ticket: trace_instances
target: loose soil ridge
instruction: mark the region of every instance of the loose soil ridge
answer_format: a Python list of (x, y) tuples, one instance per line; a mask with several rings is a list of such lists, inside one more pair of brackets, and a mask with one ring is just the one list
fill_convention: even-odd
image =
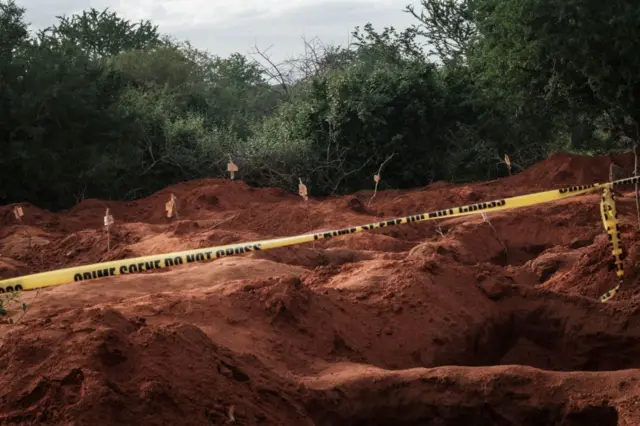
[[(611, 303), (601, 304), (596, 298), (616, 283), (610, 267), (611, 253), (599, 214), (599, 193), (551, 204), (489, 215), (492, 227), (479, 216), (389, 228), (304, 245), (138, 275), (120, 276), (25, 293), (21, 297), (31, 308), (18, 324), (0, 326), (0, 424), (299, 425), (500, 425), (640, 425), (640, 288), (637, 284), (637, 220), (631, 188), (622, 188), (618, 202), (627, 276), (623, 289)], [(278, 189), (249, 188), (246, 184), (212, 179), (179, 184), (144, 199), (126, 203), (86, 200), (66, 212), (49, 212), (24, 203), (24, 224), (15, 223), (11, 206), (0, 206), (0, 278), (89, 263), (337, 228), (485, 200), (574, 185), (607, 181), (611, 162), (629, 176), (632, 156), (587, 157), (559, 154), (515, 176), (491, 182), (465, 185), (438, 183), (418, 190), (379, 192), (370, 208), (366, 206), (372, 191), (308, 202)], [(109, 252), (101, 220), (107, 206), (116, 220)], [(164, 205), (172, 192), (178, 197), (179, 220), (165, 218)]]

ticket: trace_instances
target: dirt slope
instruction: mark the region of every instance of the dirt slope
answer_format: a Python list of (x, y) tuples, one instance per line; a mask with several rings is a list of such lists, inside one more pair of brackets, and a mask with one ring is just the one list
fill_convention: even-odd
[[(596, 298), (615, 284), (610, 248), (599, 217), (599, 193), (551, 204), (489, 215), (490, 224), (476, 216), (389, 228), (310, 244), (144, 274), (113, 277), (21, 294), (30, 310), (11, 316), (18, 324), (0, 324), (0, 424), (105, 425), (135, 424), (240, 425), (564, 425), (640, 425), (640, 291), (635, 261), (638, 248), (635, 202), (627, 187), (618, 199), (627, 276), (623, 290), (607, 305)], [(439, 183), (418, 190), (379, 192), (369, 208), (370, 192), (306, 202), (279, 189), (253, 189), (242, 183), (211, 179), (180, 184), (130, 204), (87, 199), (68, 211), (53, 213), (25, 204), (23, 223), (16, 223), (11, 206), (0, 207), (0, 278), (88, 263), (329, 229), (502, 197), (572, 185), (606, 181), (612, 161), (628, 176), (631, 156), (595, 158), (559, 154), (513, 177), (486, 183), (459, 185)], [(101, 224), (107, 206), (116, 219), (109, 252)], [(179, 220), (164, 217), (164, 204), (172, 193), (178, 197)]]

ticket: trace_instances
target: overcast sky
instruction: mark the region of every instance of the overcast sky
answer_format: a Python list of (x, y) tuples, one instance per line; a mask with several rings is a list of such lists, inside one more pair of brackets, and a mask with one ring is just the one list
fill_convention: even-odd
[(45, 27), (55, 22), (55, 15), (70, 15), (91, 7), (101, 10), (107, 7), (132, 20), (149, 19), (159, 26), (161, 32), (168, 33), (181, 40), (190, 40), (194, 46), (224, 57), (233, 52), (250, 53), (256, 44), (261, 50), (272, 46), (269, 51), (274, 60), (281, 60), (303, 52), (302, 36), (310, 39), (317, 37), (327, 44), (348, 44), (352, 30), (369, 22), (379, 29), (389, 25), (401, 30), (414, 23), (414, 18), (402, 11), (408, 3), (419, 4), (416, 0), (189, 0), (18, 0), (18, 4), (26, 9), (26, 19), (36, 28)]

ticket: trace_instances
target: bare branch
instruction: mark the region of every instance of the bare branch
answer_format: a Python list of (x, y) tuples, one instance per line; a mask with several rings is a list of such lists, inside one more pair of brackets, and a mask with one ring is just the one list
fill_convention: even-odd
[(263, 51), (260, 50), (257, 45), (254, 45), (254, 54), (260, 56), (263, 60), (267, 62), (271, 68), (271, 70), (263, 66), (263, 71), (272, 79), (276, 80), (282, 87), (286, 94), (287, 98), (291, 103), (292, 97), (290, 91), (289, 85), (283, 74), (281, 70), (281, 66), (274, 63), (271, 59), (267, 52), (269, 48)]
[(234, 215), (216, 223), (210, 227), (210, 229), (214, 229), (219, 226), (233, 219), (239, 215), (237, 214), (235, 215)]
[(342, 176), (338, 179), (330, 195), (334, 195), (337, 190), (338, 187), (342, 180), (348, 176), (354, 173), (356, 173), (360, 171), (370, 162), (371, 158), (370, 158), (365, 161), (365, 162), (361, 167), (357, 168), (345, 173), (343, 172)]
[(487, 213), (482, 212), (484, 213), (481, 213), (482, 216), (484, 221), (489, 224), (489, 225), (493, 231), (498, 241), (499, 241), (503, 248), (505, 253), (505, 256), (508, 257), (508, 253), (506, 244), (505, 244), (499, 236), (498, 232), (497, 231), (494, 227), (489, 218), (487, 214)]
[[(392, 153), (380, 166), (378, 170), (377, 176), (381, 179), (381, 173), (382, 169), (387, 162), (396, 154)], [(368, 206), (370, 206), (375, 196), (376, 196), (379, 183), (380, 179), (375, 182), (374, 192), (367, 205)]]

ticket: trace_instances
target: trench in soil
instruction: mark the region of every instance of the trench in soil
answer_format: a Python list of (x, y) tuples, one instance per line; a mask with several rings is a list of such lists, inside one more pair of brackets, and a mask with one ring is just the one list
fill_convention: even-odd
[(454, 405), (434, 405), (417, 403), (408, 405), (403, 405), (401, 409), (393, 410), (382, 402), (371, 401), (371, 405), (378, 404), (378, 408), (368, 407), (360, 412), (350, 413), (346, 418), (326, 407), (318, 407), (318, 412), (312, 414), (317, 426), (345, 425), (356, 426), (381, 426), (385, 425), (408, 426), (549, 426), (618, 426), (619, 414), (615, 407), (607, 406), (590, 406), (568, 409), (564, 403), (550, 403), (544, 406), (532, 406), (512, 400), (504, 403), (511, 406), (507, 411), (504, 407), (493, 407), (485, 402), (461, 403)]

